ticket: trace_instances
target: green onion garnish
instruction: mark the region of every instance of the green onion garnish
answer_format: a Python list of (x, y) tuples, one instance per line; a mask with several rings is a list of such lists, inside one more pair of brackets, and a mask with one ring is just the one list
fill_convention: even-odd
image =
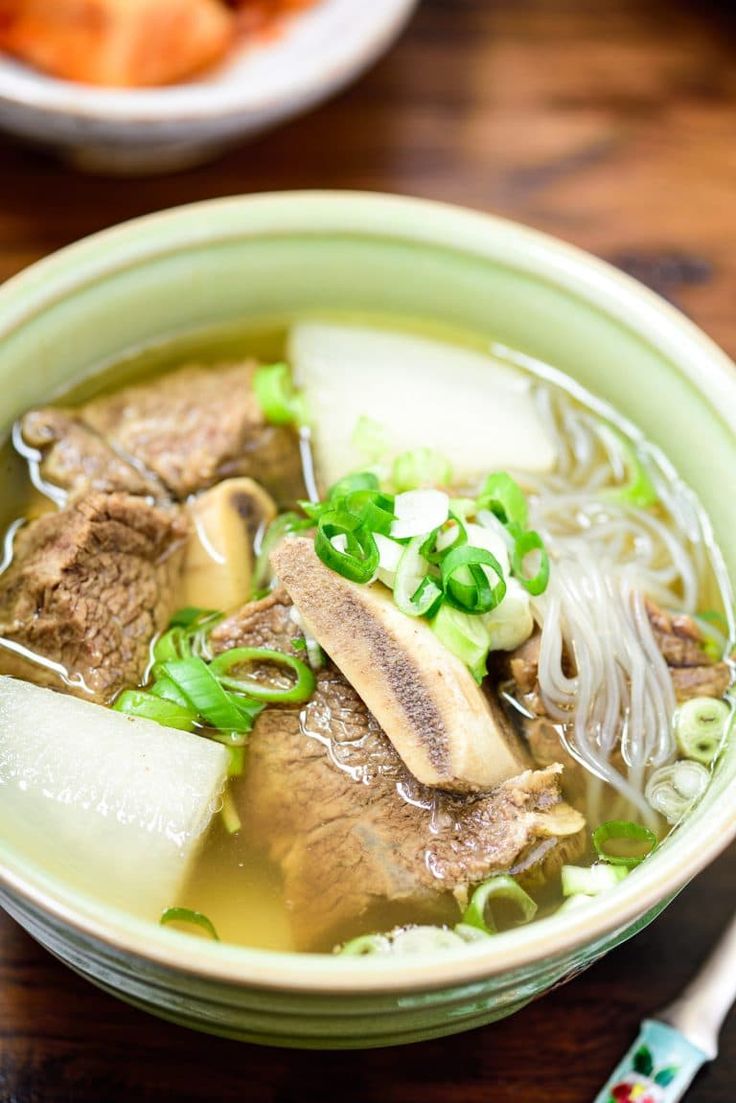
[(709, 766), (718, 752), (732, 711), (726, 702), (720, 699), (704, 697), (696, 697), (681, 704), (675, 713), (674, 726), (677, 743), (684, 757)]
[(331, 502), (337, 502), (347, 497), (354, 492), (362, 490), (380, 491), (379, 480), (376, 474), (372, 472), (358, 472), (346, 476), (336, 482), (329, 490), (327, 498)]
[[(222, 653), (212, 660), (209, 669), (222, 686), (236, 691), (263, 702), (281, 704), (306, 702), (312, 695), (316, 685), (316, 678), (311, 668), (299, 658), (275, 650), (259, 648), (233, 648)], [(273, 686), (265, 682), (245, 677), (231, 677), (229, 673), (233, 667), (254, 663), (267, 663), (285, 667), (296, 675), (296, 682), (286, 687)]]
[(488, 476), (476, 504), (477, 511), (487, 510), (493, 513), (504, 525), (517, 527), (523, 529), (527, 526), (528, 510), (525, 495), (515, 480), (505, 472), (497, 472)]
[[(640, 864), (657, 847), (657, 837), (649, 828), (631, 821), (620, 821), (614, 820), (605, 822), (595, 829), (592, 836), (594, 846), (600, 859), (612, 865), (630, 869)], [(608, 842), (635, 843), (643, 853), (636, 855), (628, 855), (612, 853), (605, 847)]]
[(401, 555), (396, 570), (393, 592), (394, 602), (401, 611), (410, 616), (428, 615), (439, 606), (442, 596), (442, 588), (439, 580), (429, 576), (430, 567), (421, 552), (425, 539), (422, 535), (410, 540)]
[(231, 745), (227, 747), (228, 751), (228, 765), (227, 774), (228, 778), (232, 778), (241, 777), (244, 771), (245, 765), (245, 746), (235, 746)]
[(127, 715), (149, 719), (164, 726), (185, 731), (193, 731), (197, 717), (194, 710), (144, 690), (131, 690), (122, 691), (113, 705), (114, 709)]
[[(513, 534), (515, 541), (511, 556), (512, 571), (527, 591), (534, 596), (541, 595), (548, 585), (550, 566), (548, 555), (542, 539), (536, 531), (530, 530)], [(526, 574), (525, 561), (527, 555), (539, 551), (539, 563), (535, 574), (530, 577)]]
[(579, 895), (590, 896), (596, 896), (611, 889), (628, 875), (629, 869), (621, 865), (614, 865), (608, 862), (587, 867), (568, 865), (563, 865), (561, 872), (561, 884), (564, 897), (571, 897)]
[(371, 531), (386, 535), (390, 533), (392, 524), (395, 518), (394, 509), (394, 497), (374, 490), (365, 489), (353, 491), (343, 502), (341, 506), (349, 512), (358, 515), (365, 527)]
[(604, 491), (604, 496), (613, 501), (643, 509), (653, 506), (658, 500), (657, 492), (646, 468), (634, 444), (613, 426), (609, 424), (608, 428), (622, 448), (622, 456), (628, 477), (625, 483)]
[(425, 447), (411, 450), (399, 455), (394, 462), (392, 472), (392, 481), (397, 493), (425, 487), (448, 487), (452, 481), (452, 469), (448, 460), (436, 450)]
[(165, 663), (162, 671), (178, 688), (184, 695), (193, 709), (201, 716), (207, 724), (218, 729), (246, 732), (252, 729), (252, 719), (244, 708), (239, 707), (239, 703), (223, 687), (204, 661), (196, 657)]
[(271, 522), (264, 534), (257, 555), (253, 571), (251, 599), (260, 593), (267, 585), (271, 576), (269, 559), (271, 551), (282, 538), (289, 533), (303, 531), (312, 527), (312, 520), (301, 516), (295, 512), (290, 511), (280, 515)]
[(462, 923), (479, 929), (489, 934), (497, 933), (497, 928), (488, 905), (490, 901), (504, 899), (516, 906), (521, 913), (521, 922), (529, 922), (537, 912), (537, 904), (509, 875), (499, 875), (491, 878), (476, 888), (462, 918)]
[[(446, 600), (456, 608), (464, 612), (479, 614), (490, 612), (504, 599), (506, 587), (502, 568), (493, 554), (485, 549), (465, 545), (451, 550), (441, 561), (442, 584)], [(492, 586), (485, 571), (486, 567), (490, 568), (496, 576), (497, 582)]]
[(425, 539), (421, 547), (421, 553), (429, 563), (438, 564), (453, 550), (466, 544), (468, 539), (465, 525), (459, 517), (450, 512), (449, 517), (449, 522), (455, 525), (455, 535), (450, 544), (439, 551), (436, 547), (439, 535), (451, 531), (450, 526), (441, 526), (432, 531)]
[[(320, 559), (329, 567), (354, 582), (365, 583), (372, 579), (379, 565), (379, 552), (373, 535), (363, 524), (360, 518), (344, 510), (332, 510), (320, 516), (315, 541), (315, 550)], [(336, 536), (346, 536), (346, 551), (339, 551), (331, 541)]]
[(301, 425), (307, 422), (305, 402), (303, 395), (295, 390), (290, 370), (286, 363), (277, 363), (260, 367), (255, 372), (253, 378), (253, 390), (266, 419), (271, 425)]
[(161, 664), (170, 661), (190, 657), (192, 653), (189, 633), (183, 627), (175, 626), (167, 630), (155, 643), (153, 649), (153, 659), (156, 664)]
[(432, 630), (445, 647), (466, 665), (477, 682), (481, 684), (487, 672), (487, 661), (490, 648), (490, 635), (482, 617), (474, 616), (460, 611), (443, 602), (431, 623)]
[(215, 610), (208, 610), (197, 607), (189, 606), (178, 610), (171, 619), (169, 623), (169, 628), (190, 628), (199, 627), (202, 622), (220, 616)]
[(163, 676), (158, 678), (150, 688), (150, 693), (156, 696), (178, 705), (183, 708), (191, 711), (188, 700), (175, 683), (169, 678)]
[(164, 910), (159, 921), (162, 926), (172, 923), (184, 923), (199, 927), (215, 941), (221, 941), (211, 920), (202, 913), (185, 907), (171, 907)]
[(241, 830), (241, 821), (231, 792), (227, 789), (223, 797), (223, 805), (220, 814), (223, 825), (228, 834), (235, 834)]

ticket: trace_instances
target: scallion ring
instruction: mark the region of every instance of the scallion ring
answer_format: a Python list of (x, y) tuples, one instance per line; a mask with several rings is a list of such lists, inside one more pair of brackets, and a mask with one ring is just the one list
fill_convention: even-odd
[(497, 472), (488, 476), (476, 503), (476, 512), (485, 509), (493, 513), (504, 525), (514, 525), (521, 529), (526, 527), (528, 515), (528, 509), (525, 495), (515, 480), (505, 472)]
[(246, 732), (252, 729), (252, 719), (226, 691), (205, 662), (197, 657), (162, 664), (163, 672), (178, 688), (184, 695), (192, 708), (200, 715), (207, 724), (218, 729)]
[(683, 756), (707, 766), (713, 761), (718, 751), (731, 714), (728, 704), (722, 699), (703, 697), (695, 697), (680, 705), (676, 712), (674, 722), (676, 740)]
[(196, 712), (190, 708), (147, 691), (130, 689), (122, 692), (118, 697), (113, 706), (115, 710), (130, 716), (145, 718), (167, 727), (185, 731), (193, 731), (197, 718)]
[[(657, 845), (657, 837), (649, 828), (631, 821), (612, 820), (604, 822), (595, 829), (592, 836), (593, 844), (600, 859), (612, 865), (620, 866), (630, 869), (638, 865), (653, 852)], [(606, 849), (606, 844), (616, 841), (636, 844), (644, 852), (637, 855), (611, 853), (610, 849)]]
[(442, 586), (439, 580), (429, 576), (430, 567), (423, 555), (422, 550), (426, 537), (418, 536), (411, 539), (402, 553), (396, 569), (393, 591), (394, 602), (403, 613), (415, 617), (434, 614), (439, 607), (443, 596)]
[[(274, 650), (262, 648), (233, 648), (219, 654), (210, 664), (210, 670), (224, 687), (244, 694), (259, 701), (277, 704), (302, 703), (308, 700), (313, 694), (316, 684), (316, 678), (311, 668), (307, 664), (297, 657)], [(246, 665), (253, 663), (267, 663), (286, 668), (296, 676), (296, 682), (286, 687), (279, 687), (247, 677), (234, 677), (229, 674), (233, 667)]]
[(345, 498), (343, 507), (349, 512), (359, 516), (362, 522), (369, 531), (386, 535), (390, 533), (392, 524), (395, 518), (394, 509), (394, 497), (375, 490), (367, 489), (355, 490)]
[(489, 934), (497, 933), (497, 927), (488, 906), (491, 900), (504, 899), (517, 907), (521, 914), (521, 922), (529, 922), (537, 912), (537, 904), (509, 875), (499, 875), (491, 878), (476, 888), (462, 917), (462, 923), (479, 929)]
[[(537, 596), (543, 593), (548, 585), (550, 566), (548, 555), (541, 537), (535, 530), (514, 532), (515, 541), (511, 556), (512, 571), (527, 591), (533, 596)], [(539, 563), (535, 574), (531, 577), (527, 575), (525, 568), (525, 558), (535, 551), (539, 551)]]
[[(442, 585), (446, 600), (454, 607), (464, 612), (475, 614), (480, 614), (489, 612), (500, 604), (506, 594), (506, 584), (501, 566), (493, 554), (485, 549), (464, 545), (450, 551), (441, 562)], [(497, 580), (493, 585), (488, 578), (485, 568), (490, 568)]]
[(215, 941), (220, 941), (219, 936), (211, 920), (202, 913), (185, 907), (171, 907), (164, 910), (159, 921), (162, 926), (172, 923), (184, 923), (196, 926), (205, 932)]
[[(379, 551), (372, 533), (365, 527), (360, 518), (344, 510), (333, 510), (320, 517), (315, 540), (315, 550), (320, 559), (333, 570), (352, 581), (360, 583), (367, 583), (372, 579), (379, 565)], [(331, 541), (338, 535), (346, 535), (347, 545), (345, 552), (338, 551)]]
[(252, 384), (254, 393), (266, 420), (273, 425), (285, 425), (304, 424), (306, 420), (306, 411), (303, 396), (295, 390), (289, 367), (286, 363), (281, 362), (260, 367), (254, 372)]
[(466, 528), (461, 519), (451, 511), (449, 515), (449, 522), (454, 524), (456, 530), (453, 540), (447, 545), (441, 549), (436, 548), (440, 536), (450, 531), (450, 524), (436, 528), (427, 536), (421, 547), (421, 553), (429, 563), (437, 565), (452, 551), (466, 544), (468, 540)]

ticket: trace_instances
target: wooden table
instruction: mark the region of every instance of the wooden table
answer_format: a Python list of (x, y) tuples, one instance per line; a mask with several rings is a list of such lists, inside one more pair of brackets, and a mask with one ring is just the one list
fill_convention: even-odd
[[(77, 177), (52, 161), (0, 139), (0, 279), (65, 243), (118, 221), (168, 206), (225, 194), (294, 187), (375, 188), (445, 199), (514, 217), (583, 246), (623, 267), (674, 300), (730, 352), (736, 355), (736, 66), (733, 16), (719, 0), (427, 0), (395, 51), (354, 88), (329, 105), (208, 167), (176, 177), (121, 181)], [(58, 964), (7, 919), (0, 919), (0, 1100), (4, 1103), (125, 1103), (136, 1101), (295, 1103), (313, 1099), (373, 1103), (589, 1103), (646, 1014), (672, 997), (701, 959), (736, 905), (736, 863), (730, 853), (699, 878), (648, 930), (573, 982), (508, 1021), (459, 1037), (403, 1049), (332, 1055), (265, 1050), (198, 1036), (148, 1018), (92, 988)], [(724, 1030), (721, 1059), (701, 1076), (688, 1097), (690, 1103), (732, 1103), (736, 1097), (736, 1018)]]

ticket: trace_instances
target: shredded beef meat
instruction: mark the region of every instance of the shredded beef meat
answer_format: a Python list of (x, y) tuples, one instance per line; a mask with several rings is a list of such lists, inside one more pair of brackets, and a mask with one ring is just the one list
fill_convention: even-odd
[(657, 644), (670, 669), (676, 696), (679, 702), (698, 696), (723, 697), (731, 681), (731, 671), (726, 663), (716, 661), (705, 652), (702, 633), (692, 617), (681, 614), (671, 614), (657, 606), (651, 599), (647, 599), (646, 608)]
[(303, 495), (299, 441), (292, 427), (268, 425), (253, 390), (254, 361), (208, 367), (189, 365), (149, 382), (133, 385), (93, 400), (75, 410), (44, 409), (30, 412), (23, 420), (22, 431), (26, 443), (42, 451), (42, 474), (51, 482), (75, 494), (87, 489), (116, 490), (173, 497), (181, 500), (225, 478), (240, 475), (255, 476), (284, 505)]
[[(705, 650), (702, 633), (693, 618), (683, 614), (671, 614), (658, 606), (650, 599), (646, 600), (647, 613), (657, 644), (669, 668), (678, 702), (697, 696), (723, 697), (730, 683), (731, 673), (728, 663), (715, 661)], [(545, 716), (545, 711), (539, 690), (538, 675), (541, 634), (538, 630), (525, 643), (502, 659), (499, 673), (501, 678), (511, 678), (528, 706), (537, 716)], [(568, 676), (574, 675), (574, 666), (569, 656), (563, 656), (563, 669)]]
[[(451, 892), (461, 897), (468, 886), (497, 871), (509, 870), (530, 881), (552, 875), (561, 863), (581, 855), (584, 819), (560, 799), (560, 765), (526, 772), (486, 794), (464, 797), (423, 787), (410, 775), (387, 738), (358, 695), (331, 662), (318, 675), (316, 693), (304, 708), (269, 708), (258, 719), (249, 746), (248, 770), (240, 807), (244, 828), (262, 836), (272, 858), (280, 865), (298, 947), (325, 949), (346, 924), (382, 901), (409, 904), (429, 917), (441, 915)], [(235, 646), (265, 646), (300, 655), (292, 643), (300, 637), (286, 592), (278, 591), (259, 602), (251, 604), (216, 628), (211, 639), (215, 652)]]
[[(123, 686), (138, 684), (146, 669), (151, 638), (165, 627), (173, 610), (187, 526), (179, 507), (152, 505), (144, 498), (119, 492), (111, 494), (91, 493), (59, 512), (49, 513), (23, 527), (16, 536), (13, 562), (0, 579), (0, 639), (8, 642), (0, 648), (0, 670), (102, 702), (109, 702)], [(59, 672), (11, 649), (13, 644), (66, 671), (68, 683), (62, 682)]]

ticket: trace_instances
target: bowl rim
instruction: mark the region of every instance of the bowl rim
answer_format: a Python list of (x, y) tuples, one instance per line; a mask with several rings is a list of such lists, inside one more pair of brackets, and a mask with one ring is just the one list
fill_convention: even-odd
[(242, 116), (259, 116), (278, 111), (285, 104), (311, 103), (367, 67), (387, 50), (408, 20), (419, 0), (373, 0), (356, 8), (351, 0), (322, 0), (316, 6), (289, 16), (282, 35), (274, 42), (236, 47), (234, 57), (251, 50), (258, 54), (288, 50), (297, 36), (313, 27), (319, 30), (320, 41), (327, 41), (328, 47), (311, 58), (302, 50), (307, 63), (299, 73), (283, 65), (274, 86), (244, 79), (240, 81), (200, 80), (153, 88), (115, 89), (77, 83), (48, 76), (11, 57), (0, 54), (0, 106), (13, 105), (59, 117), (69, 116), (90, 122), (118, 124), (192, 123)]
[[(148, 259), (224, 240), (330, 233), (438, 247), (534, 273), (604, 312), (664, 354), (690, 383), (705, 395), (714, 413), (736, 434), (736, 366), (712, 341), (670, 304), (612, 266), (564, 242), (505, 219), (434, 201), (366, 192), (294, 191), (209, 200), (148, 215), (93, 235), (30, 266), (0, 287), (0, 340), (50, 307), (106, 275), (128, 269)], [(552, 916), (489, 941), (448, 952), (385, 961), (265, 950), (205, 942), (100, 904), (32, 868), (0, 842), (0, 889), (90, 941), (170, 970), (232, 986), (320, 995), (416, 992), (477, 983), (512, 970), (559, 959), (563, 954), (625, 931), (683, 887), (736, 837), (736, 813), (727, 784), (711, 801), (707, 820), (695, 833), (685, 824), (672, 845), (656, 854), (610, 894), (564, 916)], [(736, 760), (732, 754), (728, 769), (736, 774)]]

